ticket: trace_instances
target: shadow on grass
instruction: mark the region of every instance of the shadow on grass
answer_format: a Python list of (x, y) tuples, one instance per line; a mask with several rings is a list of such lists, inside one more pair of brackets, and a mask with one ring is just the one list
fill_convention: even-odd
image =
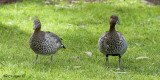
[[(24, 57), (23, 54), (24, 53), (23, 50), (25, 51), (25, 48), (29, 48), (28, 45), (28, 39), (30, 35), (30, 34), (27, 33), (22, 31), (23, 30), (18, 29), (18, 26), (14, 25), (7, 25), (0, 23), (0, 29), (1, 41), (0, 39), (1, 49), (2, 50), (1, 53), (2, 53), (0, 57), (1, 60), (13, 62), (13, 64), (15, 60), (18, 60), (19, 63), (23, 58)], [(23, 42), (26, 41), (26, 43)]]
[[(1, 36), (0, 45), (0, 65), (1, 65), (0, 67), (3, 71), (4, 74), (7, 74), (8, 72), (12, 72), (12, 74), (18, 73), (19, 75), (18, 71), (22, 71), (23, 73), (23, 74), (28, 70), (34, 70), (38, 72), (39, 71), (46, 69), (46, 71), (50, 70), (51, 66), (44, 66), (48, 64), (51, 62), (45, 62), (45, 63), (40, 60), (40, 59), (44, 58), (40, 56), (41, 58), (38, 59), (38, 64), (34, 65), (35, 53), (31, 50), (29, 46), (29, 42), (28, 42), (31, 35), (31, 34), (25, 32), (19, 29), (18, 26), (14, 25), (7, 25), (0, 23), (0, 38)], [(51, 59), (47, 60), (50, 61), (50, 60)], [(46, 57), (47, 58), (50, 56)], [(40, 66), (42, 67), (39, 67)]]
[(17, 28), (19, 27), (15, 25), (5, 25), (1, 23), (0, 22), (0, 27), (1, 41), (2, 44), (11, 44), (6, 47), (10, 47), (8, 48), (13, 47), (14, 47), (13, 44), (18, 44), (16, 45), (20, 44), (22, 47), (22, 45), (25, 46), (27, 46), (23, 44), (23, 42), (28, 36), (29, 38), (31, 34), (29, 34)]

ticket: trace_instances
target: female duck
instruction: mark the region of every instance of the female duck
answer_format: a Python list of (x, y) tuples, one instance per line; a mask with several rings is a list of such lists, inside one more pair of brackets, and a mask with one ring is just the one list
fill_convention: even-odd
[(40, 20), (38, 20), (38, 19), (34, 21), (33, 28), (35, 30), (31, 37), (30, 38), (29, 44), (31, 49), (36, 53), (35, 64), (38, 57), (38, 54), (45, 55), (51, 55), (51, 63), (52, 65), (53, 54), (55, 54), (58, 50), (59, 49), (63, 47), (64, 48), (65, 48), (63, 44), (62, 43), (62, 39), (60, 38), (55, 34), (48, 31), (44, 32), (45, 31), (41, 31), (41, 26)]
[(108, 57), (109, 55), (114, 56), (119, 56), (119, 63), (118, 67), (120, 70), (121, 56), (126, 52), (127, 48), (127, 43), (123, 35), (121, 35), (123, 34), (115, 30), (115, 26), (116, 24), (120, 24), (119, 21), (118, 16), (114, 15), (113, 14), (110, 18), (110, 30), (105, 32), (105, 34), (104, 32), (100, 38), (99, 37), (98, 46), (99, 50), (106, 56), (106, 67), (107, 65)]

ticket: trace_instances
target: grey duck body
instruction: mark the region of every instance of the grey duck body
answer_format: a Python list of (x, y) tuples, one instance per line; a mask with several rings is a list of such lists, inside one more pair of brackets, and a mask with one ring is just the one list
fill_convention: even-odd
[(110, 30), (105, 32), (105, 33), (102, 34), (98, 41), (98, 47), (101, 52), (106, 56), (106, 65), (107, 67), (108, 56), (119, 56), (119, 65), (118, 67), (120, 70), (121, 56), (126, 52), (127, 48), (127, 42), (122, 34), (122, 33), (119, 32), (115, 30), (115, 25), (120, 23), (119, 22), (118, 16), (114, 15), (112, 15), (110, 19)]
[(52, 34), (54, 33), (39, 31), (41, 32), (35, 32), (31, 37), (29, 42), (30, 44), (31, 49), (37, 54), (48, 55), (53, 54), (58, 51), (59, 48), (63, 47), (63, 45), (61, 40), (62, 39), (57, 36), (58, 35)]
[(112, 56), (117, 55), (121, 55), (121, 56), (126, 52), (127, 48), (127, 43), (123, 35), (119, 32), (111, 32), (110, 34), (108, 30), (107, 32), (103, 33), (98, 42), (98, 47), (101, 52), (105, 55), (114, 55)]
[(38, 54), (45, 55), (51, 55), (51, 63), (52, 65), (53, 54), (54, 54), (61, 48), (65, 48), (63, 44), (62, 43), (62, 39), (60, 38), (55, 34), (48, 31), (44, 32), (45, 31), (41, 31), (41, 24), (39, 20), (35, 20), (34, 22), (34, 26), (33, 29), (35, 29), (35, 30), (31, 37), (30, 38), (29, 42), (30, 48), (36, 53), (35, 64), (38, 57)]

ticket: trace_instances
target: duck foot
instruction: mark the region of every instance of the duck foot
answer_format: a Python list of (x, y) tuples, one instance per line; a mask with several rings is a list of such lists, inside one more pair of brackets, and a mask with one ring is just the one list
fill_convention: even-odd
[(38, 54), (36, 54), (35, 61), (35, 65), (38, 58)]
[(53, 57), (53, 53), (51, 56), (51, 63), (49, 64), (52, 64)]
[(118, 67), (119, 71), (120, 69), (121, 65), (120, 67), (121, 63), (121, 55), (119, 55), (119, 62)]
[(108, 55), (106, 55), (106, 66), (107, 68), (108, 56)]

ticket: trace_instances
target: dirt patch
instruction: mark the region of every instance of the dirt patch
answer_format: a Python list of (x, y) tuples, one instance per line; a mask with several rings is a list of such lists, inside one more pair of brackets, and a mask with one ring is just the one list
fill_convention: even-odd
[(22, 2), (24, 0), (0, 0), (0, 3), (3, 4), (15, 2), (19, 1)]
[(160, 5), (160, 0), (146, 0), (147, 2), (152, 3), (156, 5)]

